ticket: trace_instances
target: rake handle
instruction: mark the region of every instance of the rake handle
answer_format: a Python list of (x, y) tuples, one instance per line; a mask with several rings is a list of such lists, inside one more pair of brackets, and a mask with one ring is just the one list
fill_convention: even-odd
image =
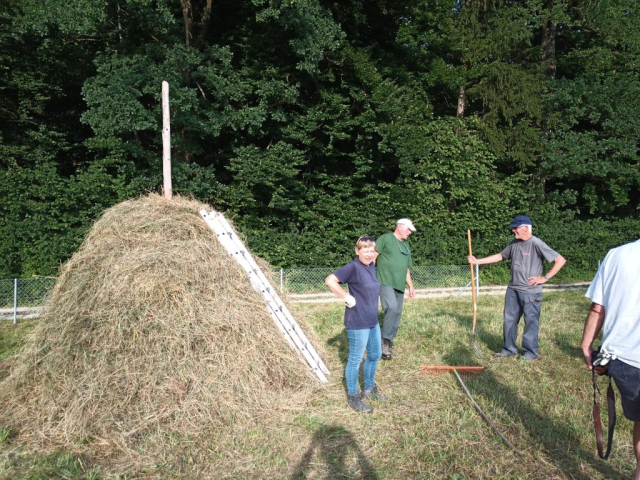
[[(474, 265), (470, 263), (471, 279), (471, 284), (473, 307), (473, 315), (472, 334), (476, 335), (475, 334), (476, 325), (477, 319), (477, 302), (476, 297), (475, 278), (475, 274)], [(472, 251), (472, 247), (471, 236), (470, 230), (467, 230), (468, 245), (469, 251), (469, 255), (471, 256), (473, 255)]]

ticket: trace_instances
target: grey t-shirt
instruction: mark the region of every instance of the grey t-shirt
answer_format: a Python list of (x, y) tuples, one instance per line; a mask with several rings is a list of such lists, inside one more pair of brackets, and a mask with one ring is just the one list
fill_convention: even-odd
[(528, 277), (541, 276), (543, 271), (543, 259), (551, 263), (560, 255), (537, 237), (533, 236), (525, 241), (519, 239), (515, 239), (505, 247), (501, 254), (504, 259), (511, 260), (511, 276), (509, 287), (521, 292), (530, 293), (542, 293), (542, 285), (528, 286)]

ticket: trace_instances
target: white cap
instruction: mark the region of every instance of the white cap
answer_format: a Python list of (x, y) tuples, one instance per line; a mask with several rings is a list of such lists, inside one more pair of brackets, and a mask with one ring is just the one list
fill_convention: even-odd
[(399, 219), (396, 223), (396, 227), (399, 224), (405, 225), (406, 226), (413, 232), (417, 231), (412, 222), (412, 221), (406, 218), (401, 218), (403, 219)]

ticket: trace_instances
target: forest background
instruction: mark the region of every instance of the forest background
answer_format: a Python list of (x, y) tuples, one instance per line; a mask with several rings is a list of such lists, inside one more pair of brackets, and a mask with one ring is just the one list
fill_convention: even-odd
[[(398, 217), (411, 217), (419, 230), (411, 240), (414, 260), (417, 265), (466, 263), (466, 229), (473, 230), (475, 254), (482, 256), (499, 252), (511, 238), (506, 227), (515, 213), (531, 215), (535, 233), (569, 260), (560, 279), (590, 279), (608, 248), (639, 238), (640, 196), (640, 12), (636, 0), (372, 0), (366, 1), (276, 0), (2, 0), (0, 10), (0, 277), (53, 275), (81, 243), (87, 230), (106, 207), (162, 187), (161, 81), (170, 83), (174, 192), (209, 203), (232, 218), (254, 252), (278, 267), (335, 267), (350, 258), (356, 237), (389, 232)], [(500, 277), (505, 270), (487, 270)]]

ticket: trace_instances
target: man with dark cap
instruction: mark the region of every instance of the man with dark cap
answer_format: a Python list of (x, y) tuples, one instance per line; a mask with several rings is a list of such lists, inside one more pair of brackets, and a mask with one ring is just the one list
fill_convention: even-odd
[[(566, 262), (565, 258), (552, 249), (540, 239), (532, 235), (532, 223), (529, 217), (524, 215), (517, 215), (509, 226), (515, 237), (501, 252), (478, 260), (472, 255), (468, 256), (469, 264), (478, 265), (495, 263), (504, 259), (511, 260), (511, 277), (505, 297), (503, 334), (504, 338), (504, 343), (501, 351), (494, 354), (498, 358), (502, 358), (517, 355), (518, 351), (516, 343), (519, 319), (524, 315), (525, 323), (522, 344), (524, 358), (528, 360), (534, 360), (538, 358), (538, 343), (539, 319), (542, 301), (542, 286), (562, 268)], [(554, 264), (551, 269), (543, 276), (543, 260)]]
[(393, 342), (397, 333), (401, 320), (405, 290), (409, 286), (409, 298), (415, 298), (415, 289), (412, 282), (410, 269), (412, 265), (412, 258), (408, 238), (416, 229), (410, 219), (402, 218), (397, 221), (393, 232), (385, 233), (376, 240), (376, 265), (377, 277), (380, 284), (380, 301), (385, 315), (383, 321), (382, 332), (382, 360), (390, 360), (395, 353)]

